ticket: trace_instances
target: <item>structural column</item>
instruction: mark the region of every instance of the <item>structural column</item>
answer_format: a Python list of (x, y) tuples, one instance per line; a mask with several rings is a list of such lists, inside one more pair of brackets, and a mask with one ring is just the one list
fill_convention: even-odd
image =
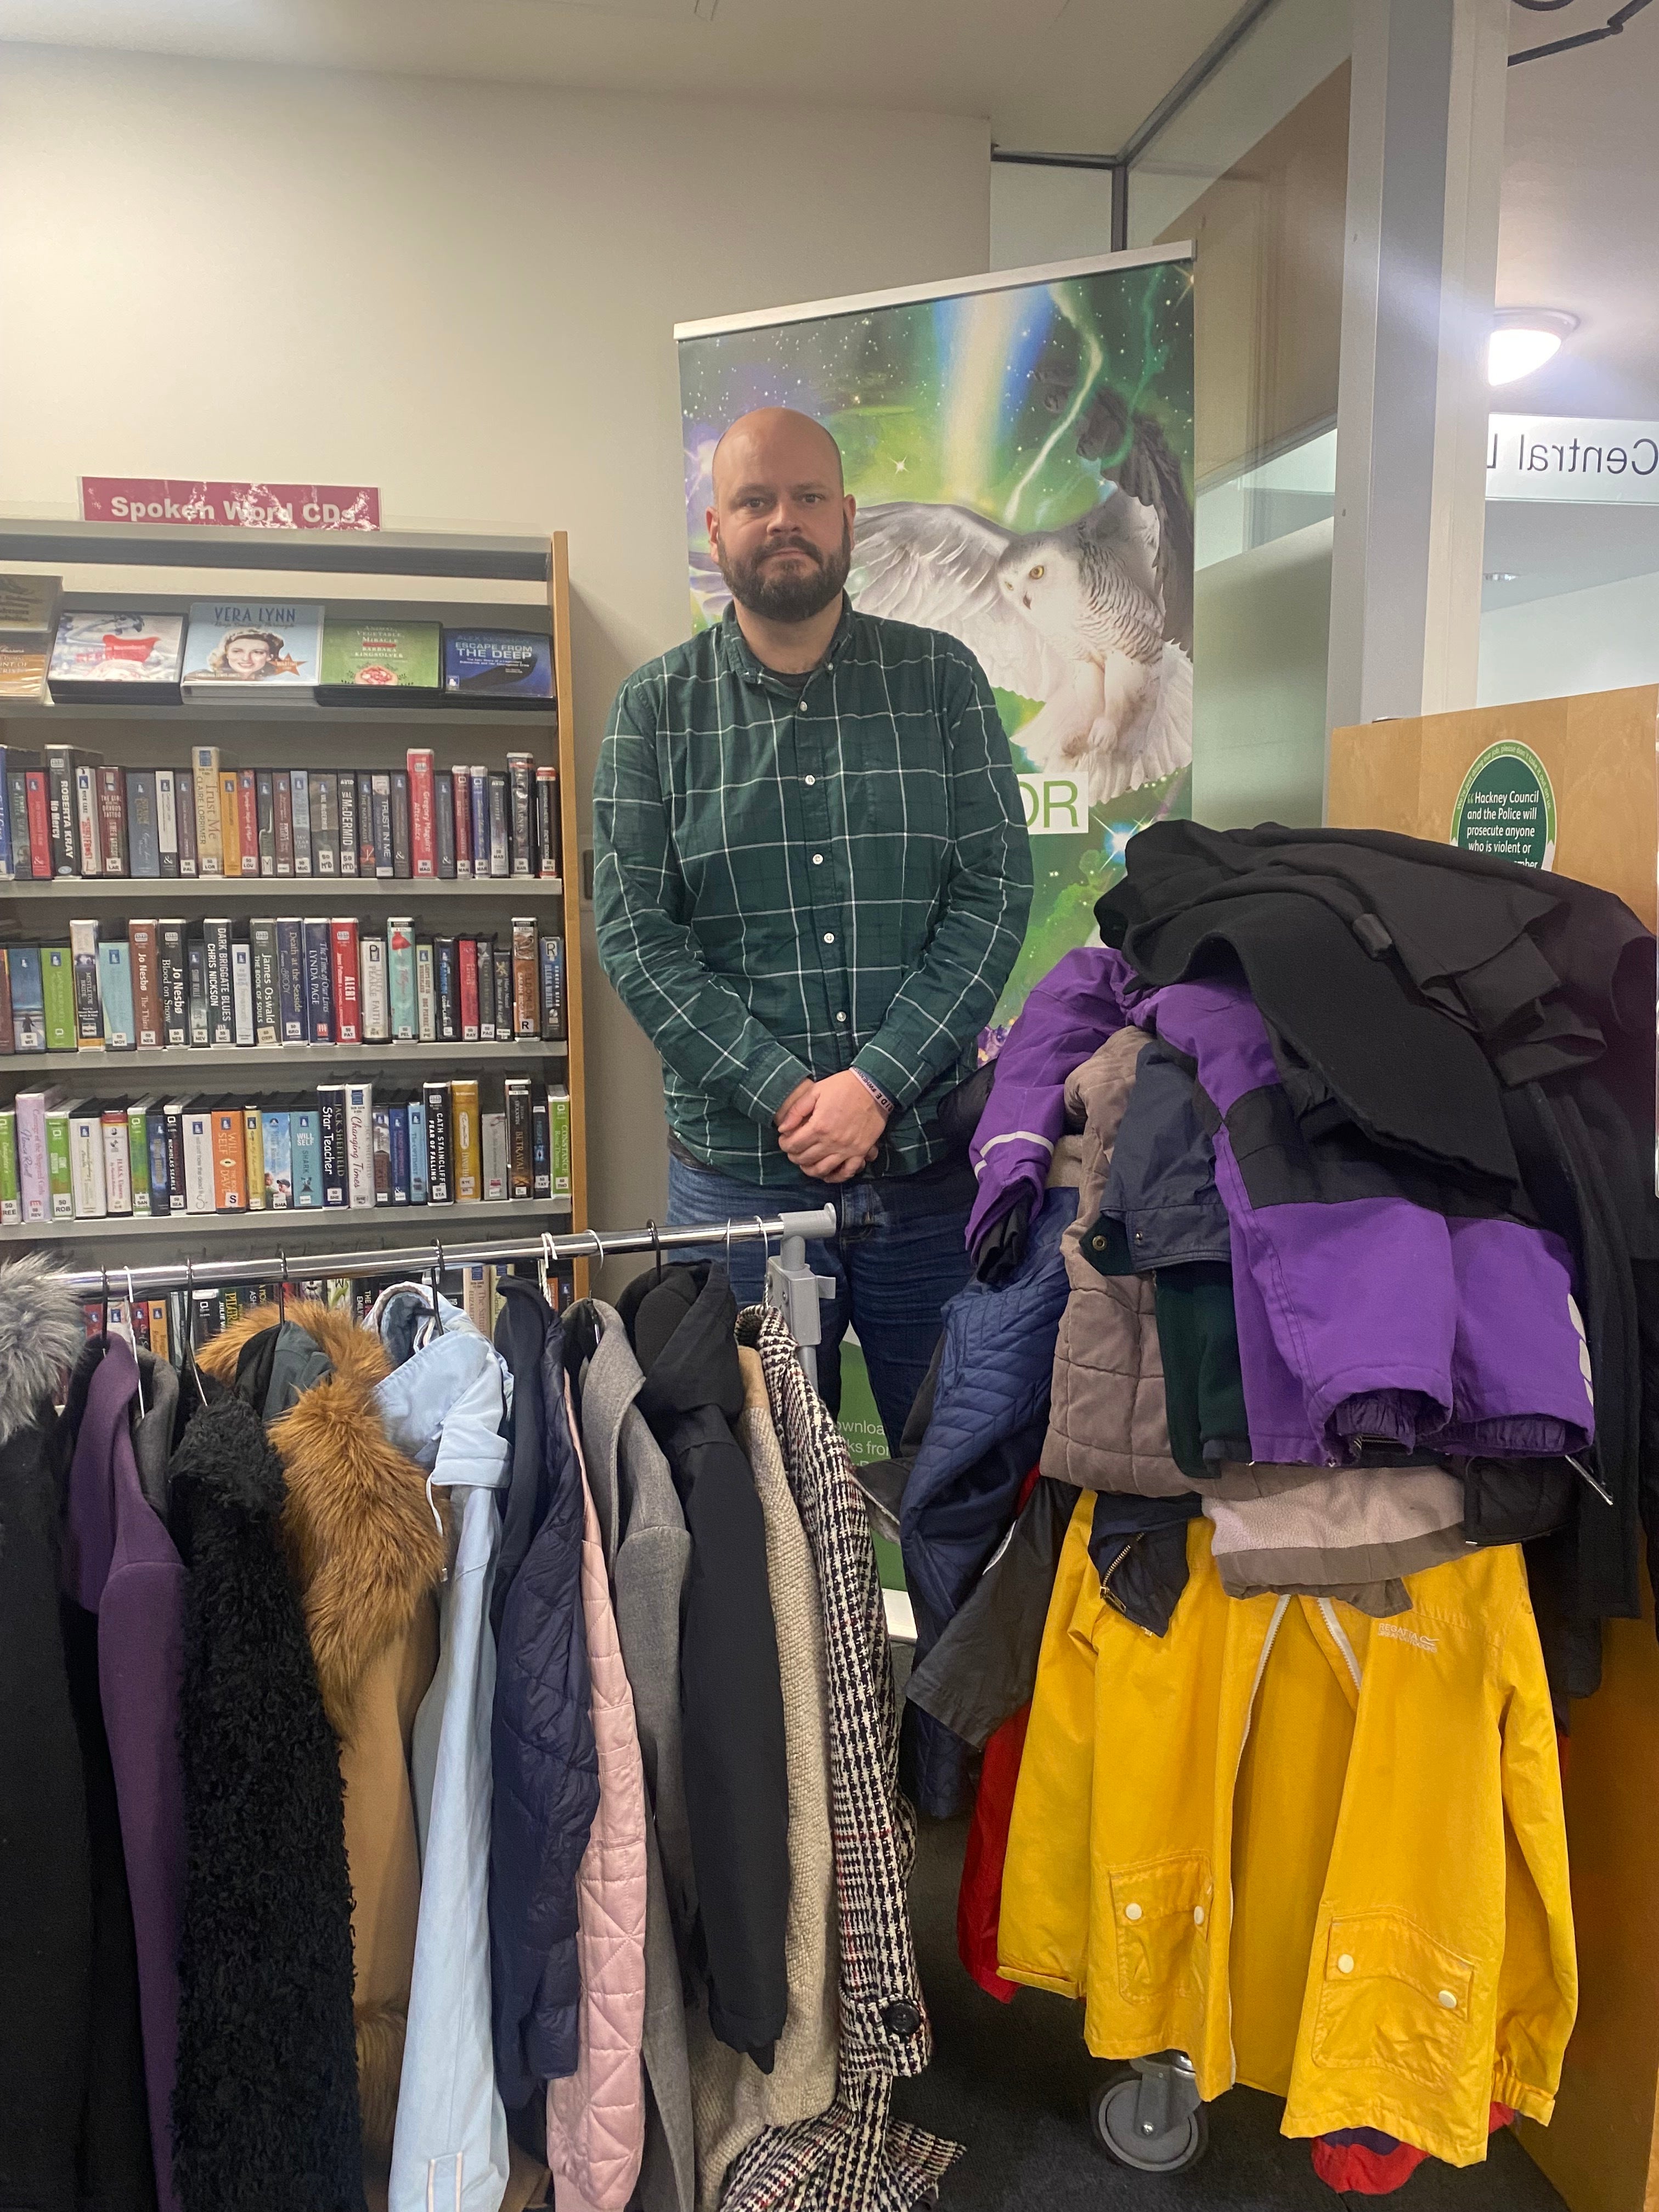
[(1508, 41), (1508, 0), (1355, 0), (1328, 697), (1329, 727), (1475, 704), (1484, 525), (1487, 341), (1494, 306)]

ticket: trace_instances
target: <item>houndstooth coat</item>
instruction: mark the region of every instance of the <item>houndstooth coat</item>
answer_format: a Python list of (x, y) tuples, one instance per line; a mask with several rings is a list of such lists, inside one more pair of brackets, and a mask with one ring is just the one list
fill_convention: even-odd
[(813, 1556), (822, 1596), (830, 1710), (830, 1795), (840, 1952), (840, 2044), (836, 2099), (818, 2118), (765, 2130), (732, 2166), (721, 2212), (902, 2212), (937, 2195), (939, 2180), (960, 2154), (960, 2146), (889, 2117), (892, 2080), (921, 2073), (931, 2058), (932, 2041), (914, 1948), (906, 1891), (915, 1850), (915, 1813), (898, 1789), (896, 1705), (883, 1602), (864, 1504), (853, 1480), (846, 1448), (831, 1415), (804, 1376), (789, 1330), (774, 1311), (750, 1307), (738, 1319), (739, 1341), (758, 1349), (789, 1482)]

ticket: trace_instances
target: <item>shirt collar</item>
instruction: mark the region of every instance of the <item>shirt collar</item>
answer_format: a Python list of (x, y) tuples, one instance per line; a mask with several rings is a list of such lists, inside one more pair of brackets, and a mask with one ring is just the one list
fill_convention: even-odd
[[(735, 603), (728, 603), (720, 628), (725, 667), (751, 684), (792, 698), (798, 697), (804, 686), (766, 668), (755, 655), (736, 619)], [(824, 668), (834, 665), (843, 656), (854, 632), (854, 612), (850, 600), (843, 591), (841, 616), (825, 657), (808, 676), (808, 682)]]

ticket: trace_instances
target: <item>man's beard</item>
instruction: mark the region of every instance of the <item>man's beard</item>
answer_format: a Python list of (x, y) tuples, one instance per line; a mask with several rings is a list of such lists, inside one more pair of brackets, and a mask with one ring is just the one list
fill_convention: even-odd
[(717, 555), (721, 573), (738, 605), (764, 619), (784, 623), (805, 623), (819, 614), (842, 594), (852, 565), (853, 534), (850, 524), (844, 523), (840, 551), (826, 557), (804, 541), (791, 541), (787, 550), (801, 553), (811, 565), (802, 570), (778, 571), (775, 562), (765, 556), (779, 550), (775, 545), (763, 547), (757, 554), (742, 563), (730, 562), (723, 546)]

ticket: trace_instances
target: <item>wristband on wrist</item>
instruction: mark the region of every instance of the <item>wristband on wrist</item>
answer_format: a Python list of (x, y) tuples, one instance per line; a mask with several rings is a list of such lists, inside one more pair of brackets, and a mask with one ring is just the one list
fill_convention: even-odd
[(876, 1082), (861, 1070), (854, 1067), (852, 1072), (880, 1110), (884, 1119), (890, 1119), (896, 1110), (895, 1102)]

